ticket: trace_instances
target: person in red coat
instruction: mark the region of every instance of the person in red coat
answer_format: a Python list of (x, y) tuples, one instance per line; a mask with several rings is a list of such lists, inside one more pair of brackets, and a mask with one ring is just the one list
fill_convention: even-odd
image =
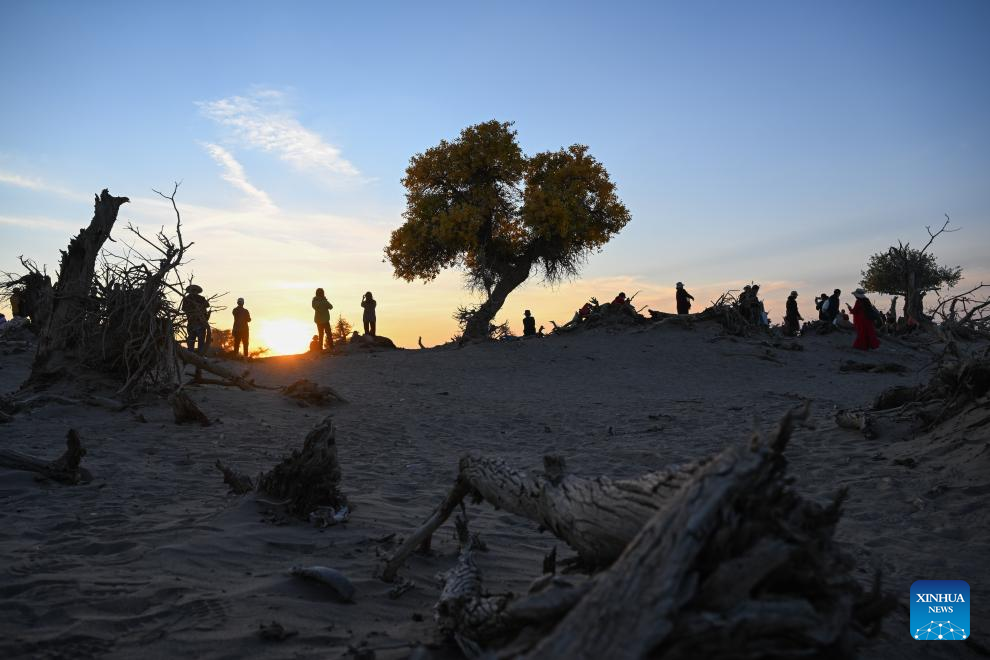
[(853, 318), (853, 324), (856, 331), (856, 338), (852, 347), (863, 350), (876, 349), (880, 346), (877, 334), (871, 315), (872, 306), (863, 289), (859, 288), (852, 292), (856, 299), (855, 306), (849, 308)]

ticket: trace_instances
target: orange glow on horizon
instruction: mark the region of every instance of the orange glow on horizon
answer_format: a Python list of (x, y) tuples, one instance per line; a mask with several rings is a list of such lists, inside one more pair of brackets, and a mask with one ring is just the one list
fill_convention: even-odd
[(272, 356), (298, 354), (307, 352), (311, 338), (315, 330), (315, 325), (296, 318), (260, 319), (252, 330), (251, 342), (253, 348), (266, 348), (270, 350), (264, 356)]

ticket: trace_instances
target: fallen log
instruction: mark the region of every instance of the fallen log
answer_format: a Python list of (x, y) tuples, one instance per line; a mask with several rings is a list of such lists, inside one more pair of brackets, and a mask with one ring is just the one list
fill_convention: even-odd
[(243, 390), (248, 391), (255, 389), (256, 385), (252, 379), (249, 379), (246, 371), (242, 374), (238, 374), (223, 365), (202, 356), (181, 346), (177, 346), (177, 353), (180, 359), (185, 363), (218, 376)]
[[(807, 415), (806, 411), (785, 416), (773, 437), (726, 449), (702, 465), (642, 527), (614, 563), (579, 588), (552, 590), (504, 602), (481, 591), (480, 574), (463, 550), (454, 574), (446, 579), (440, 603), (450, 603), (452, 592), (461, 597), (439, 622), (471, 653), (526, 658), (564, 657), (577, 659), (662, 657), (666, 658), (849, 657), (894, 603), (880, 592), (878, 578), (872, 592), (864, 592), (853, 572), (853, 563), (832, 540), (844, 492), (826, 506), (804, 500), (790, 485), (783, 454), (795, 420)], [(539, 597), (547, 598), (548, 607), (537, 607)]]
[(502, 458), (468, 455), (460, 459), (458, 476), (453, 487), (433, 515), (407, 538), (382, 569), (382, 580), (392, 581), (406, 558), (419, 546), (426, 543), (435, 530), (441, 526), (467, 494), (472, 494), (500, 509), (528, 518), (566, 542), (577, 551), (582, 561), (589, 566), (606, 565), (615, 559), (651, 516), (708, 461), (704, 460), (630, 479), (613, 480), (607, 477), (585, 478), (563, 474), (563, 458), (544, 457), (545, 472), (529, 475), (513, 469)]
[(87, 452), (82, 446), (78, 433), (72, 428), (67, 433), (66, 443), (67, 447), (65, 452), (55, 460), (47, 461), (11, 450), (0, 448), (0, 467), (17, 470), (34, 472), (46, 478), (68, 485), (75, 485), (81, 482), (86, 484), (93, 479), (89, 471), (80, 466), (81, 459)]
[(303, 404), (322, 406), (328, 406), (337, 403), (345, 403), (346, 399), (330, 386), (320, 385), (307, 379), (301, 379), (287, 386), (281, 388), (282, 394)]

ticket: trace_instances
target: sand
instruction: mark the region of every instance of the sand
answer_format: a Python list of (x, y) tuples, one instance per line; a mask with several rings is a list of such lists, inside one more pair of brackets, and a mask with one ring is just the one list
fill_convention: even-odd
[[(472, 449), (501, 455), (517, 466), (537, 468), (544, 453), (562, 453), (574, 473), (628, 476), (702, 456), (746, 439), (755, 427), (769, 428), (785, 410), (812, 398), (812, 428), (799, 429), (787, 452), (799, 491), (824, 500), (842, 485), (851, 491), (837, 537), (854, 557), (865, 585), (877, 567), (900, 605), (861, 658), (967, 657), (972, 644), (921, 645), (908, 637), (908, 589), (916, 579), (965, 579), (972, 586), (977, 644), (990, 591), (990, 523), (984, 509), (990, 489), (990, 424), (979, 410), (936, 438), (886, 425), (874, 441), (834, 426), (834, 410), (865, 405), (886, 386), (926, 381), (931, 355), (891, 341), (867, 356), (850, 348), (850, 335), (802, 337), (803, 351), (777, 350), (754, 340), (721, 339), (716, 325), (691, 330), (663, 327), (616, 333), (595, 330), (584, 334), (447, 349), (411, 350), (319, 358), (271, 358), (251, 364), (258, 381), (282, 386), (303, 377), (335, 387), (350, 403), (326, 409), (302, 407), (271, 390), (244, 391), (212, 385), (189, 387), (190, 394), (216, 423), (212, 427), (176, 426), (162, 401), (117, 413), (85, 406), (48, 405), (0, 426), (3, 446), (44, 457), (59, 454), (68, 428), (77, 428), (89, 453), (83, 461), (96, 477), (91, 484), (72, 487), (37, 482), (31, 474), (0, 469), (0, 657), (173, 657), (238, 658), (333, 657), (374, 649), (377, 658), (400, 658), (435, 639), (431, 608), (438, 594), (434, 575), (452, 565), (458, 548), (449, 524), (435, 536), (432, 556), (414, 555), (402, 572), (415, 586), (396, 599), (373, 573), (394, 542), (425, 519), (451, 485), (459, 455)], [(329, 413), (335, 420), (344, 489), (354, 507), (350, 522), (323, 530), (287, 519), (274, 507), (249, 496), (230, 495), (213, 465), (217, 458), (251, 475), (269, 469)], [(543, 555), (556, 545), (561, 557), (571, 554), (565, 545), (533, 525), (483, 504), (470, 506), (472, 528), (490, 548), (478, 558), (489, 589), (520, 591), (539, 574)], [(289, 576), (293, 565), (325, 565), (345, 573), (357, 589), (356, 603), (341, 603), (326, 587)], [(28, 373), (29, 354), (0, 355), (2, 389), (14, 390)], [(903, 363), (906, 374), (840, 373), (838, 367), (846, 359)], [(258, 628), (275, 621), (298, 634), (280, 642), (261, 639)], [(447, 646), (436, 657), (457, 657)]]

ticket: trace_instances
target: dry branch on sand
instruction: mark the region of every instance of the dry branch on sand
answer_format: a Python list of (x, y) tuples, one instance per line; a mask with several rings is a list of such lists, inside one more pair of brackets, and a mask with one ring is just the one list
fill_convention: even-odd
[(67, 434), (66, 442), (67, 446), (66, 451), (58, 458), (51, 461), (46, 461), (8, 449), (0, 448), (0, 467), (17, 470), (34, 472), (44, 477), (65, 484), (72, 485), (91, 481), (92, 477), (88, 470), (80, 466), (81, 459), (86, 454), (86, 450), (82, 447), (79, 435), (74, 429), (70, 429)]
[[(790, 487), (783, 453), (798, 415), (791, 413), (784, 417), (776, 433), (765, 442), (756, 437), (748, 445), (731, 447), (709, 459), (690, 465), (684, 478), (654, 492), (641, 492), (627, 499), (653, 511), (633, 533), (610, 567), (577, 586), (545, 575), (526, 596), (485, 595), (469, 541), (464, 543), (456, 566), (445, 574), (435, 616), (443, 631), (452, 634), (469, 656), (491, 653), (496, 657), (636, 658), (651, 655), (673, 658), (801, 657), (850, 654), (873, 629), (889, 606), (876, 581), (874, 591), (865, 593), (852, 574), (853, 562), (831, 540), (840, 514), (841, 493), (826, 507), (805, 500)], [(522, 483), (509, 473), (505, 482), (472, 473), (473, 462), (462, 463), (461, 475), (443, 505), (423, 529), (432, 527), (452, 501), (471, 493), (498, 505), (527, 501), (537, 510), (508, 509), (531, 518), (541, 515), (542, 493), (571, 489), (552, 487), (553, 475)], [(596, 510), (604, 528), (615, 528), (614, 512), (603, 506)], [(574, 527), (550, 529), (575, 545)], [(591, 484), (582, 480), (575, 495)]]
[(317, 384), (307, 379), (302, 379), (280, 389), (285, 396), (295, 400), (302, 405), (328, 406), (333, 404), (347, 402), (344, 398), (331, 387)]

